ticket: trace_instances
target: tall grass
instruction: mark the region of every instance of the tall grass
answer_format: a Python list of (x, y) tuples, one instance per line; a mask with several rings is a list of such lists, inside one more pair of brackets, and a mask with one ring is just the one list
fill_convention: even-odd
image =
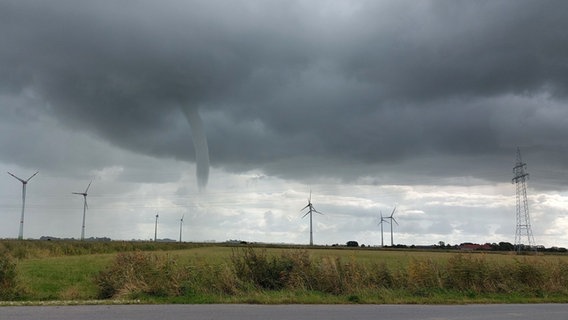
[(498, 263), (480, 255), (455, 254), (445, 261), (437, 261), (427, 258), (413, 259), (403, 268), (392, 268), (379, 261), (371, 264), (359, 262), (353, 258), (329, 257), (314, 258), (305, 250), (290, 250), (277, 254), (270, 254), (265, 249), (244, 248), (233, 250), (229, 263), (215, 265), (204, 263), (183, 266), (177, 263), (175, 257), (159, 258), (151, 253), (138, 253), (119, 254), (111, 267), (98, 276), (101, 297), (137, 296), (141, 293), (148, 297), (179, 296), (191, 297), (207, 295), (242, 297), (272, 292), (286, 292), (304, 295), (315, 292), (331, 296), (344, 296), (350, 302), (363, 302), (372, 297), (373, 301), (381, 300), (381, 296), (432, 297), (440, 294), (468, 297), (513, 294), (528, 297), (542, 297), (548, 295), (560, 295), (567, 296), (568, 264), (562, 261), (552, 262), (520, 258), (508, 263)]
[(162, 256), (154, 254), (146, 254), (140, 251), (128, 253), (119, 253), (111, 266), (106, 270), (99, 273), (95, 280), (99, 289), (99, 297), (104, 299), (119, 296), (130, 296), (139, 294), (143, 294), (159, 296), (175, 296), (180, 294), (181, 290), (181, 282), (183, 278), (183, 274), (177, 265), (176, 260), (168, 256)]
[(106, 299), (113, 298), (169, 297), (224, 294), (229, 295), (237, 293), (240, 285), (229, 267), (225, 265), (211, 264), (204, 261), (183, 265), (179, 263), (179, 258), (168, 254), (162, 255), (151, 252), (134, 251), (134, 252), (119, 253), (112, 264), (97, 274), (95, 280), (99, 290), (98, 298)]
[(18, 275), (16, 267), (16, 261), (9, 255), (2, 255), (0, 258), (0, 300), (12, 300), (18, 298), (21, 294), (21, 287), (19, 282)]

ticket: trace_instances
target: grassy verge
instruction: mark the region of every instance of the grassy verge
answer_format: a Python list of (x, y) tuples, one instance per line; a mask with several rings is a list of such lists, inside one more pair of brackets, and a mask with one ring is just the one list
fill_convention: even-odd
[(0, 269), (0, 283), (17, 287), (18, 294), (1, 298), (6, 301), (16, 300), (22, 303), (53, 301), (64, 303), (113, 303), (117, 301), (151, 303), (251, 303), (268, 304), (281, 303), (326, 304), (351, 303), (426, 304), (568, 302), (568, 256), (519, 256), (507, 254), (494, 254), (396, 251), (382, 250), (343, 250), (323, 248), (300, 249), (294, 248), (264, 248), (186, 245), (178, 247), (142, 244), (109, 244), (108, 248), (100, 244), (92, 247), (83, 243), (61, 243), (62, 249), (55, 244), (15, 242), (0, 247), (4, 257), (19, 255), (19, 259), (10, 258), (15, 261), (16, 281), (2, 282), (2, 273)]
[(97, 298), (98, 293), (98, 289), (93, 279), (103, 268), (111, 262), (114, 256), (110, 254), (104, 255), (99, 254), (93, 255), (63, 257), (35, 258), (21, 261), (19, 265), (20, 275), (25, 292), (25, 299), (38, 301), (45, 300), (75, 300), (79, 299), (84, 300)]

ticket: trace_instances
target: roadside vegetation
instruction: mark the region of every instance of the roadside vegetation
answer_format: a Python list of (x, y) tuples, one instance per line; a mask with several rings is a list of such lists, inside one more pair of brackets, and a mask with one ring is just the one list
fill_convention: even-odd
[(149, 303), (487, 303), (568, 302), (568, 255), (532, 255), (520, 256), (512, 254), (379, 250), (375, 249), (305, 248), (238, 246), (120, 242), (102, 243), (66, 242), (0, 241), (0, 300), (26, 302), (53, 301), (118, 301)]

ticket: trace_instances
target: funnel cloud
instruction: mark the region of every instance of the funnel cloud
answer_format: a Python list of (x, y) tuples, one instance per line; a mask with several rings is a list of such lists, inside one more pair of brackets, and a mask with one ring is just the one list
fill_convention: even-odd
[(181, 107), (182, 110), (191, 128), (192, 137), (195, 153), (197, 182), (199, 190), (204, 190), (208, 183), (209, 171), (209, 152), (207, 140), (202, 120), (196, 107)]

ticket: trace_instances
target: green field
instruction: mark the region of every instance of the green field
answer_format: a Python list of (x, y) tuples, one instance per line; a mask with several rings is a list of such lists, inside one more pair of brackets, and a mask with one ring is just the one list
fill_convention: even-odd
[(114, 303), (118, 301), (126, 303), (383, 303), (491, 303), (568, 302), (568, 255), (532, 255), (520, 256), (509, 253), (469, 253), (358, 248), (252, 246), (238, 245), (134, 243), (128, 242), (88, 243), (68, 241), (7, 241), (0, 241), (0, 298), (3, 304), (56, 302), (61, 303)]

